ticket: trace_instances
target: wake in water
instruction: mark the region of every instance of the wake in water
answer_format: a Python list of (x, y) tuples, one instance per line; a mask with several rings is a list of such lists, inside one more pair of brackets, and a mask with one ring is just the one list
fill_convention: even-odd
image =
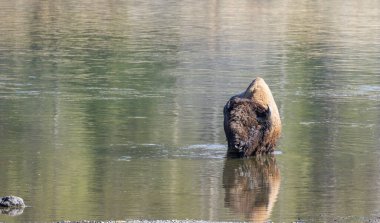
[[(174, 148), (170, 148), (166, 146), (158, 144), (144, 143), (146, 144), (132, 144), (114, 145), (112, 146), (122, 147), (123, 153), (124, 154), (117, 159), (119, 161), (130, 161), (134, 159), (143, 159), (150, 158), (148, 159), (161, 158), (167, 158), (171, 159), (175, 158), (188, 159), (222, 159), (226, 158), (227, 149), (227, 145), (223, 144), (196, 144), (180, 147)], [(278, 150), (274, 151), (275, 156), (283, 153)]]
[(116, 159), (119, 161), (130, 161), (134, 159), (141, 159), (150, 158), (148, 159), (157, 158), (173, 158), (196, 159), (221, 159), (225, 158), (227, 149), (227, 145), (217, 144), (198, 144), (181, 147), (173, 148), (168, 147), (164, 145), (156, 144), (144, 143), (146, 144), (127, 144), (111, 145), (112, 147), (120, 149), (123, 151), (123, 155)]

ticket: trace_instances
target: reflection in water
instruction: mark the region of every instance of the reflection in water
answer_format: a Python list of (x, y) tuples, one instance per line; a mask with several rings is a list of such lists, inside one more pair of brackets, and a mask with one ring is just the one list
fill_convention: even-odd
[(16, 207), (18, 208), (12, 207), (0, 207), (0, 214), (2, 214), (12, 216), (17, 216), (22, 214), (24, 210), (24, 207)]
[(225, 190), (225, 205), (229, 207), (234, 212), (238, 214), (244, 215), (245, 218), (254, 222), (262, 222), (267, 220), (270, 216), (273, 207), (276, 201), (280, 186), (280, 175), (279, 170), (276, 164), (276, 159), (272, 156), (263, 156), (250, 159), (226, 159), (223, 175), (223, 183)]

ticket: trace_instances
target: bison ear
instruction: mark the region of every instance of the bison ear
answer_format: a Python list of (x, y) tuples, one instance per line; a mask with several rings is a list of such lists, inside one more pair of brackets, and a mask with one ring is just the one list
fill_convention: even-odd
[(224, 107), (224, 112), (226, 112), (230, 110), (231, 109), (231, 105), (230, 100), (229, 100)]
[(231, 111), (239, 99), (240, 98), (238, 98), (234, 96), (235, 97), (230, 98), (230, 99), (226, 104), (224, 107), (224, 111), (226, 112), (229, 111), (227, 112)]

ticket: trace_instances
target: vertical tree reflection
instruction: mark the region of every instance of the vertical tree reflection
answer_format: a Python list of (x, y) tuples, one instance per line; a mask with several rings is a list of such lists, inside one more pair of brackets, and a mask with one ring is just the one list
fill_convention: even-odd
[(226, 159), (223, 174), (223, 183), (225, 190), (225, 205), (233, 212), (240, 215), (243, 215), (245, 219), (255, 222), (261, 222), (266, 221), (270, 217), (271, 211), (276, 201), (280, 186), (280, 175), (279, 170), (276, 164), (276, 159), (272, 156), (262, 156), (248, 159)]

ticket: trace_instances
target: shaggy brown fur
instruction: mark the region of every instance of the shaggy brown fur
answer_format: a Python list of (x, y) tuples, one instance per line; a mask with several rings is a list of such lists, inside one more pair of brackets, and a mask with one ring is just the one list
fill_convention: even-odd
[(224, 108), (224, 127), (225, 133), (228, 143), (228, 148), (227, 157), (245, 157), (263, 154), (272, 153), (281, 132), (281, 123), (277, 107), (269, 88), (263, 79), (258, 76), (250, 85), (245, 92), (232, 97), (226, 104)]

